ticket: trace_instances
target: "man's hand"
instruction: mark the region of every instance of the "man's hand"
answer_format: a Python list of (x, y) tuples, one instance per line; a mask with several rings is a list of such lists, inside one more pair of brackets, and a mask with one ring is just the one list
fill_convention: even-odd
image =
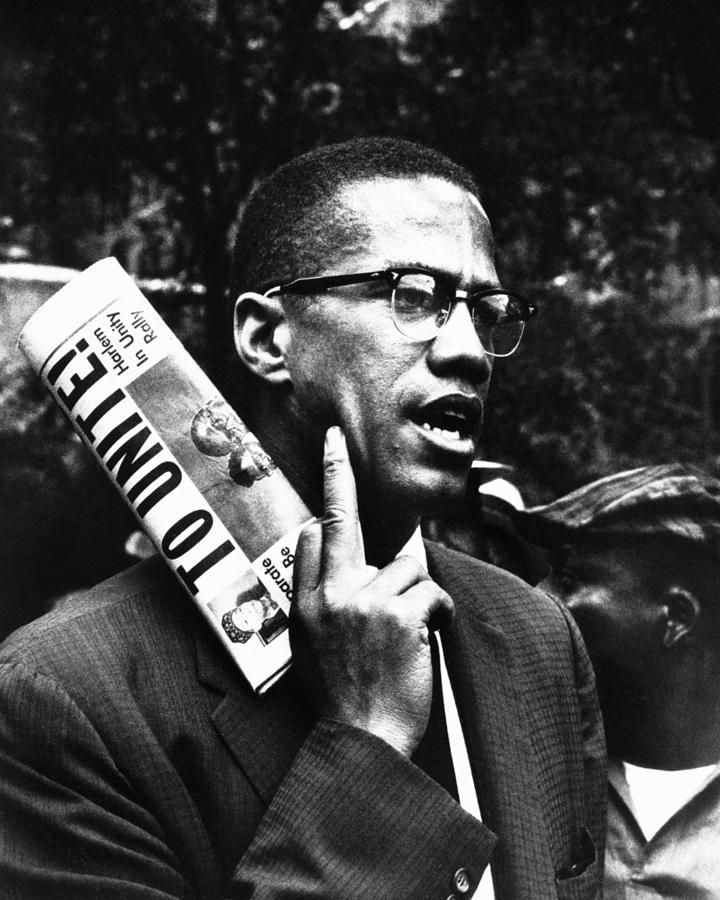
[(334, 426), (327, 432), (324, 461), (325, 512), (322, 522), (307, 527), (301, 535), (296, 552), (290, 633), (294, 665), (311, 692), (319, 714), (371, 732), (408, 756), (415, 750), (427, 726), (432, 696), (432, 672), (429, 639), (430, 621), (452, 617), (453, 607), (450, 597), (435, 584), (418, 562), (404, 555), (378, 571), (366, 564), (356, 498), (355, 483), (342, 430)]

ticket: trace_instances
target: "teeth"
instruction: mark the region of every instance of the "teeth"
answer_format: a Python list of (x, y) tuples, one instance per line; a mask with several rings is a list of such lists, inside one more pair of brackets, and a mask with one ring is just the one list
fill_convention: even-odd
[(453, 430), (453, 431), (433, 426), (426, 422), (422, 423), (422, 428), (427, 431), (433, 432), (448, 440), (460, 440), (460, 435), (459, 431)]

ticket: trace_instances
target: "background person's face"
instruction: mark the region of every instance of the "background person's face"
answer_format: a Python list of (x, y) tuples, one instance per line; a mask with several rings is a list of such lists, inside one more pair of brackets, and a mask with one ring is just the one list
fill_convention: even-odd
[(599, 678), (609, 683), (640, 682), (659, 644), (657, 629), (657, 608), (641, 562), (640, 551), (622, 547), (587, 548), (574, 546), (553, 553), (550, 574), (538, 585), (565, 603), (578, 623)]
[[(296, 313), (289, 309), (290, 347), (288, 362), (294, 388), (294, 407), (297, 418), (320, 433), (330, 424), (338, 423), (345, 429), (363, 503), (373, 503), (375, 511), (426, 513), (461, 499), (479, 436), (481, 416), (491, 369), (465, 306), (457, 307), (439, 336), (432, 342), (413, 342), (399, 333), (392, 321), (387, 287), (363, 285), (337, 289)], [(459, 286), (477, 288), (498, 285), (489, 221), (476, 199), (462, 189), (436, 178), (386, 179), (357, 183), (344, 190), (340, 201), (364, 227), (359, 229), (357, 246), (346, 247), (324, 274), (361, 272), (404, 265), (422, 266), (449, 275)]]

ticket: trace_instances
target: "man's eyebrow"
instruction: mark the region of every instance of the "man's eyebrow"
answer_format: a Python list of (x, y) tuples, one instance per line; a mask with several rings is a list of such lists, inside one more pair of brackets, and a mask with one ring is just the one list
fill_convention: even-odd
[[(435, 266), (431, 266), (418, 262), (409, 262), (401, 264), (397, 263), (393, 266), (389, 265), (387, 269), (418, 269), (440, 277), (457, 287), (459, 287), (461, 283), (456, 274), (447, 269)], [(500, 289), (500, 283), (487, 279), (472, 284), (471, 289), (477, 291), (487, 289)]]

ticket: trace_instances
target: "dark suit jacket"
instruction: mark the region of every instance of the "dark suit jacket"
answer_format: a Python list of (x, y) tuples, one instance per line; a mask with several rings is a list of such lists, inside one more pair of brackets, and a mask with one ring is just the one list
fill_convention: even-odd
[(456, 600), (456, 621), (443, 643), (477, 784), (483, 824), (471, 817), (432, 779), (384, 742), (354, 728), (309, 716), (291, 672), (270, 695), (257, 699), (245, 685), (200, 614), (175, 585), (160, 559), (147, 562), (74, 599), (12, 636), (0, 651), (0, 889), (4, 898), (74, 898), (445, 898), (453, 894), (453, 874), (464, 866), (475, 884), (491, 857), (498, 900), (594, 897), (599, 883), (604, 837), (604, 748), (594, 686), (586, 654), (571, 620), (561, 608), (505, 573), (429, 544), (429, 572)]

